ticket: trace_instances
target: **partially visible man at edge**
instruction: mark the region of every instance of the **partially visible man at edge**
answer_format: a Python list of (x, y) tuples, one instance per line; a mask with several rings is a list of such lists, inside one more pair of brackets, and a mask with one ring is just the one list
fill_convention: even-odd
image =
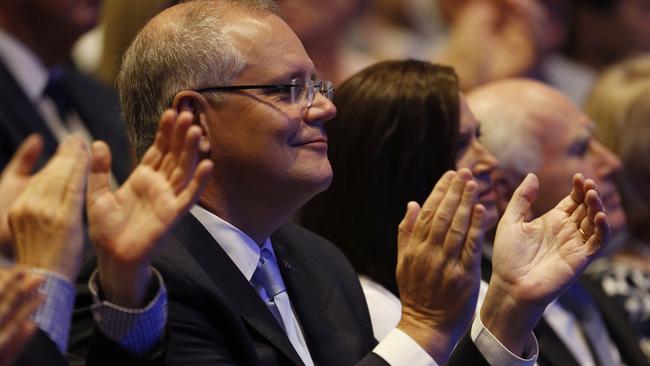
[[(422, 207), (411, 203), (401, 227), (397, 275), (403, 302), (403, 316), (399, 326), (377, 345), (373, 337), (368, 312), (356, 274), (343, 256), (330, 243), (299, 227), (286, 224), (292, 214), (312, 196), (328, 187), (332, 176), (322, 124), (337, 113), (329, 99), (334, 88), (329, 82), (313, 81), (316, 70), (298, 39), (281, 18), (276, 2), (263, 0), (233, 1), (191, 1), (166, 10), (150, 21), (126, 53), (118, 81), (122, 105), (131, 140), (139, 156), (153, 142), (157, 117), (166, 107), (193, 112), (203, 134), (201, 145), (216, 166), (196, 207), (180, 223), (169, 243), (153, 262), (169, 289), (169, 331), (165, 360), (167, 365), (260, 364), (407, 364), (418, 362), (443, 364), (469, 323), (455, 320), (468, 309), (447, 309), (443, 299), (455, 295), (457, 286), (478, 286), (478, 256), (481, 237), (482, 209), (476, 205), (469, 172), (449, 173)], [(576, 228), (571, 236), (589, 249), (578, 264), (583, 264), (601, 247), (609, 230), (598, 198), (579, 185), (568, 199), (571, 207), (580, 207), (591, 235), (581, 237)], [(491, 324), (501, 324), (503, 340), (515, 354), (522, 354), (530, 338), (531, 316), (519, 306), (516, 290), (510, 299), (493, 305)], [(441, 275), (427, 264), (450, 253), (429, 248), (442, 242), (449, 232), (451, 253), (467, 253), (469, 258)], [(451, 360), (455, 364), (486, 364), (468, 336), (455, 350), (464, 358)], [(485, 327), (478, 338), (484, 343), (481, 352), (509, 352)], [(513, 210), (526, 210), (533, 179), (520, 193), (521, 200)], [(99, 262), (99, 282), (108, 281), (112, 273)], [(445, 285), (439, 288), (431, 285), (436, 281)], [(518, 327), (504, 327), (512, 321)], [(465, 306), (472, 311), (473, 300)], [(587, 207), (593, 215), (586, 217)]]

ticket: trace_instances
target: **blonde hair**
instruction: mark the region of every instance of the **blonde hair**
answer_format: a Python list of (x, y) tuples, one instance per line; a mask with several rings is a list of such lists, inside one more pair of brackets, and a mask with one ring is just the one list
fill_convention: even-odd
[(589, 94), (585, 107), (585, 113), (594, 120), (597, 127), (596, 134), (597, 140), (619, 155), (621, 139), (620, 133), (625, 123), (625, 114), (632, 100), (641, 93), (650, 83), (650, 55), (645, 55), (627, 60), (608, 69), (603, 73)]

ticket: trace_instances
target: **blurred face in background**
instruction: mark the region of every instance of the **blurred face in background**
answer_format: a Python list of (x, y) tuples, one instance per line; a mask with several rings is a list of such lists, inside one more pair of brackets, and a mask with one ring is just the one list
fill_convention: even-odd
[(623, 30), (624, 37), (620, 41), (626, 41), (629, 45), (633, 53), (640, 53), (650, 51), (650, 0), (620, 0), (615, 12), (617, 21)]
[(93, 28), (98, 24), (101, 12), (102, 0), (19, 0), (22, 4), (23, 8), (30, 13), (36, 23), (54, 30), (58, 33), (67, 38), (74, 39), (78, 38), (83, 34)]
[(298, 36), (305, 45), (310, 45), (314, 42), (321, 40), (328, 35), (346, 28), (354, 17), (363, 7), (365, 0), (280, 0), (279, 2), (286, 17), (286, 22)]
[(478, 186), (479, 195), (478, 200), (486, 209), (486, 228), (489, 229), (495, 227), (498, 221), (498, 213), (496, 203), (496, 194), (492, 183), (491, 176), (493, 172), (498, 166), (498, 160), (491, 154), (487, 151), (479, 141), (480, 133), (480, 127), (478, 122), (469, 107), (465, 99), (461, 94), (460, 103), (460, 125), (457, 145), (456, 166), (457, 169), (465, 168), (470, 169)]

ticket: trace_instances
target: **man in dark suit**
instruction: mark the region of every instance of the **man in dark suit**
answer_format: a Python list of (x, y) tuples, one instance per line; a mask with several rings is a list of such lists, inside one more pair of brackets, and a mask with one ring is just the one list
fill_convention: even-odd
[(0, 134), (1, 138), (0, 153), (0, 169), (5, 166), (22, 141), (31, 133), (39, 133), (44, 139), (44, 151), (40, 166), (54, 154), (57, 145), (67, 134), (74, 133), (81, 135), (88, 141), (100, 139), (108, 142), (118, 156), (113, 172), (116, 179), (121, 182), (129, 175), (132, 161), (123, 127), (119, 120), (118, 102), (114, 92), (80, 72), (70, 60), (70, 52), (74, 43), (81, 35), (95, 26), (98, 20), (101, 1), (32, 1), (11, 0), (0, 3), (0, 112)]
[[(295, 35), (284, 22), (274, 1), (255, 0), (190, 1), (162, 12), (147, 24), (126, 53), (118, 82), (127, 128), (136, 151), (140, 157), (156, 137), (155, 122), (164, 108), (193, 112), (195, 125), (201, 128), (200, 147), (216, 166), (197, 204), (174, 232), (170, 243), (153, 262), (169, 290), (169, 313), (165, 360), (168, 365), (259, 364), (393, 364), (419, 362), (446, 364), (450, 353), (470, 323), (478, 286), (478, 268), (484, 209), (476, 203), (476, 186), (467, 170), (445, 174), (421, 209), (411, 202), (400, 228), (397, 278), (403, 305), (402, 321), (379, 345), (373, 338), (368, 312), (356, 274), (342, 255), (330, 243), (301, 228), (286, 224), (292, 214), (316, 193), (326, 188), (332, 178), (323, 123), (337, 112), (330, 101), (334, 88), (328, 81), (315, 81), (315, 68)], [(537, 186), (533, 176), (524, 183), (506, 221), (514, 227), (503, 249), (518, 249), (519, 242), (533, 241), (544, 247), (531, 263), (541, 260), (542, 267), (505, 259), (498, 276), (503, 282), (495, 289), (483, 318), (474, 321), (472, 332), (462, 339), (450, 362), (454, 364), (481, 364), (504, 357), (532, 363), (536, 356), (530, 331), (547, 300), (555, 298), (603, 245), (608, 229), (599, 199), (591, 184), (578, 177), (572, 194), (564, 199), (550, 220), (571, 235), (543, 242), (525, 234), (523, 219)], [(571, 272), (562, 271), (551, 281), (534, 281), (557, 269), (549, 259), (562, 256), (557, 247), (579, 255), (567, 259)], [(121, 276), (99, 257), (99, 287)], [(519, 281), (508, 273), (526, 266), (533, 281)], [(140, 262), (130, 273), (138, 273), (150, 263)], [(589, 233), (582, 236), (577, 231), (580, 222)], [(173, 180), (183, 181), (183, 175), (174, 173)]]
[[(614, 236), (625, 228), (625, 220), (614, 178), (621, 168), (621, 163), (613, 153), (593, 139), (593, 122), (565, 96), (553, 88), (532, 80), (514, 79), (495, 82), (475, 90), (467, 96), (471, 109), (482, 123), (483, 143), (499, 160), (500, 166), (494, 178), (499, 207), (505, 207), (515, 188), (530, 170), (540, 177), (540, 198), (532, 205), (531, 214), (537, 216), (544, 212), (560, 197), (575, 172), (581, 172), (597, 182)], [(639, 343), (623, 311), (586, 277), (582, 277), (563, 295), (550, 305), (535, 331), (540, 347), (539, 365), (574, 365), (605, 364), (648, 365), (639, 347)]]

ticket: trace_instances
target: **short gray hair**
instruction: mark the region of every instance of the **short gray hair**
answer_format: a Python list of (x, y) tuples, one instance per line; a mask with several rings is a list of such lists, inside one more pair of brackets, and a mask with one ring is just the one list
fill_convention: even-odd
[[(173, 18), (169, 15), (152, 19), (136, 37), (124, 55), (117, 82), (123, 117), (129, 139), (139, 158), (154, 141), (158, 125), (158, 120), (165, 109), (170, 107), (176, 94), (184, 90), (192, 90), (217, 85), (226, 85), (242, 71), (246, 65), (246, 57), (237, 49), (226, 30), (224, 16), (226, 10), (235, 9), (251, 14), (271, 13), (282, 17), (278, 4), (272, 0), (222, 0), (218, 1), (198, 0), (184, 3), (174, 8)], [(219, 102), (219, 95), (212, 95), (211, 102)]]
[(499, 161), (500, 168), (509, 170), (525, 176), (528, 172), (536, 172), (540, 167), (542, 160), (542, 148), (540, 142), (534, 135), (530, 126), (524, 121), (513, 121), (509, 123), (492, 118), (480, 118), (481, 126), (481, 142)]

